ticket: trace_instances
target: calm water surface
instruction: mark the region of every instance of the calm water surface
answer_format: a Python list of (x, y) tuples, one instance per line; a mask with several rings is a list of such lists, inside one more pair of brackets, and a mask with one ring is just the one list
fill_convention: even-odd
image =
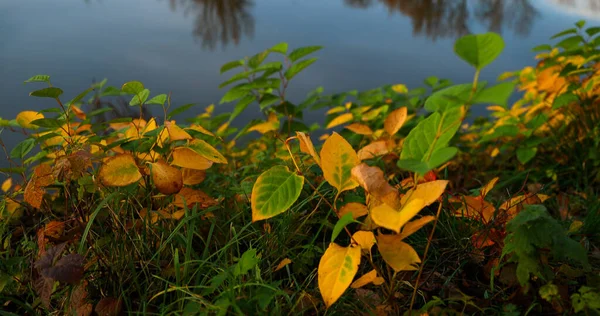
[[(91, 82), (109, 78), (108, 85), (119, 86), (126, 81), (141, 80), (154, 94), (172, 92), (175, 105), (196, 102), (203, 106), (218, 102), (225, 91), (217, 88), (227, 77), (219, 75), (219, 67), (225, 62), (254, 54), (282, 41), (288, 42), (291, 48), (308, 45), (324, 45), (325, 49), (318, 53), (319, 61), (293, 80), (288, 94), (293, 101), (300, 101), (310, 90), (323, 85), (327, 94), (354, 89), (364, 90), (391, 83), (403, 83), (416, 88), (429, 75), (452, 79), (455, 83), (470, 82), (473, 71), (452, 53), (452, 44), (457, 37), (472, 32), (496, 31), (504, 36), (507, 46), (500, 58), (483, 71), (482, 79), (493, 81), (502, 71), (515, 70), (533, 63), (532, 46), (547, 42), (551, 35), (571, 26), (578, 20), (584, 18), (591, 24), (600, 24), (600, 0), (477, 0), (190, 0), (21, 0), (0, 2), (0, 117), (14, 118), (18, 112), (27, 109), (40, 109), (54, 105), (51, 101), (29, 97), (28, 92), (40, 86), (22, 84), (24, 80), (35, 74), (50, 74), (54, 85), (65, 90), (64, 98), (69, 99), (88, 87)], [(5, 133), (2, 137), (10, 148), (18, 141)], [(230, 111), (232, 105), (217, 106), (217, 112)], [(250, 113), (239, 122), (257, 117), (258, 113)]]

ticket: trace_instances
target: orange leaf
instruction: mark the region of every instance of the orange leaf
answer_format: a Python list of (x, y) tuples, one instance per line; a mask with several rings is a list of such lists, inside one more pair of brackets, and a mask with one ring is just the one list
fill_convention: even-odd
[(47, 236), (57, 239), (61, 237), (64, 231), (65, 226), (63, 222), (57, 221), (49, 221), (45, 226), (44, 231), (44, 235)]
[(379, 140), (369, 144), (362, 148), (358, 152), (358, 156), (360, 160), (364, 160), (388, 154), (390, 151), (388, 142), (384, 140)]
[(213, 162), (209, 160), (192, 150), (186, 147), (178, 147), (173, 149), (172, 154), (173, 157), (172, 164), (173, 165), (185, 168), (199, 170), (206, 170), (212, 166)]
[(344, 124), (352, 120), (353, 118), (353, 114), (351, 113), (345, 113), (343, 114), (338, 116), (331, 121), (327, 125), (326, 127), (327, 129), (332, 128), (336, 126)]
[(407, 107), (402, 107), (395, 110), (390, 113), (384, 122), (384, 128), (387, 133), (391, 136), (397, 133), (406, 121), (407, 115)]
[(349, 202), (341, 207), (338, 212), (338, 214), (340, 218), (344, 216), (344, 215), (348, 213), (352, 213), (353, 215), (353, 219), (363, 216), (368, 214), (368, 210), (366, 206), (363, 204), (355, 202)]
[(2, 183), (1, 187), (0, 187), (3, 192), (8, 192), (12, 186), (12, 180), (11, 178), (8, 178)]
[(417, 231), (424, 226), (435, 219), (435, 217), (433, 216), (425, 216), (421, 218), (407, 223), (406, 223), (403, 228), (401, 233), (402, 239), (404, 239), (412, 234)]
[(151, 163), (151, 171), (153, 182), (156, 187), (160, 193), (167, 195), (171, 195), (176, 193), (180, 191), (183, 186), (183, 179), (182, 174), (180, 170), (176, 168), (171, 166), (161, 159), (155, 163)]
[(293, 262), (288, 258), (284, 258), (273, 271), (274, 272), (281, 270), (284, 267)]
[[(177, 193), (174, 201), (173, 205), (180, 208), (184, 208), (184, 205), (191, 209), (194, 205), (198, 204), (198, 208), (201, 209), (216, 205), (217, 205), (217, 201), (204, 192), (199, 190), (195, 190), (190, 188), (184, 187)], [(184, 202), (184, 197), (185, 199), (185, 205)]]
[(311, 155), (316, 162), (320, 165), (320, 158), (309, 136), (303, 132), (296, 132), (297, 138), (299, 139), (301, 152)]
[(175, 121), (165, 121), (165, 126), (168, 132), (170, 141), (175, 141), (179, 140), (192, 139), (192, 137), (186, 132), (181, 128), (175, 124)]
[(375, 269), (374, 269), (369, 272), (363, 275), (352, 283), (349, 287), (356, 289), (360, 288), (368, 284), (373, 282), (377, 277), (377, 273)]
[(344, 127), (347, 129), (357, 134), (362, 135), (371, 135), (374, 133), (373, 132), (369, 126), (359, 123), (353, 123), (346, 126)]
[(43, 200), (43, 196), (45, 192), (44, 187), (54, 183), (54, 178), (52, 173), (52, 169), (49, 165), (45, 164), (39, 164), (34, 170), (34, 174), (31, 179), (28, 183), (25, 189), (24, 194), (24, 200), (28, 203), (35, 208), (39, 209), (41, 206)]
[(181, 170), (183, 179), (183, 184), (186, 185), (195, 185), (200, 183), (203, 182), (206, 177), (206, 171), (186, 168), (182, 168)]

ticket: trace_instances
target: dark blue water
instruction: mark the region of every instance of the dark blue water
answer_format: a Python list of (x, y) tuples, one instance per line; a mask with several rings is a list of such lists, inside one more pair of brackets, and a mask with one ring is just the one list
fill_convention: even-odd
[[(225, 91), (217, 86), (228, 77), (219, 75), (219, 68), (225, 62), (254, 54), (282, 41), (288, 42), (291, 48), (308, 45), (324, 45), (324, 49), (316, 54), (320, 60), (292, 81), (288, 95), (292, 101), (300, 101), (310, 90), (323, 85), (327, 94), (354, 89), (364, 90), (391, 83), (404, 83), (410, 88), (420, 86), (425, 78), (432, 75), (450, 79), (456, 83), (471, 82), (473, 71), (453, 54), (452, 48), (455, 38), (470, 32), (496, 31), (502, 34), (506, 42), (505, 52), (481, 74), (482, 80), (494, 81), (499, 74), (508, 70), (515, 70), (534, 63), (532, 47), (547, 42), (550, 36), (573, 25), (579, 19), (587, 19), (589, 24), (600, 24), (600, 8), (594, 5), (598, 1), (520, 0), (435, 1), (431, 0), (96, 0), (20, 0), (0, 2), (0, 117), (12, 119), (22, 110), (43, 108), (55, 105), (50, 100), (28, 97), (28, 92), (41, 86), (24, 85), (22, 81), (36, 74), (50, 74), (54, 85), (65, 90), (64, 98), (69, 99), (85, 89), (93, 82), (108, 78), (108, 84), (119, 87), (125, 81), (140, 80), (155, 94), (172, 92), (174, 105), (196, 102), (204, 106), (218, 102)], [(5, 132), (0, 135), (9, 147), (14, 146), (19, 139)], [(242, 123), (259, 115), (249, 113), (237, 121)], [(217, 106), (217, 112), (230, 111), (231, 105)], [(310, 117), (320, 123), (322, 117)]]

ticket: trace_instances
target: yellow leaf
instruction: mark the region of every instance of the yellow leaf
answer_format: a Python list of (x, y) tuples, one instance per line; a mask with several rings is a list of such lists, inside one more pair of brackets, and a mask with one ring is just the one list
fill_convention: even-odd
[(6, 193), (7, 192), (9, 191), (12, 186), (12, 178), (9, 178), (4, 181), (3, 182), (1, 186), (1, 190)]
[(249, 128), (248, 131), (256, 131), (262, 134), (264, 134), (268, 132), (277, 130), (280, 126), (280, 122), (275, 112), (271, 112), (268, 117), (267, 121), (262, 123), (260, 123)]
[(378, 249), (385, 262), (397, 272), (404, 271), (410, 271), (417, 270), (416, 264), (420, 263), (421, 261), (415, 250), (409, 245), (403, 242), (401, 235), (377, 235), (377, 241)]
[(417, 231), (424, 226), (435, 219), (435, 217), (433, 216), (425, 216), (421, 218), (414, 221), (411, 221), (405, 224), (403, 228), (401, 233), (402, 239), (404, 239), (412, 234)]
[(207, 159), (190, 149), (186, 147), (178, 147), (173, 149), (172, 154), (173, 157), (172, 164), (173, 165), (185, 168), (199, 170), (206, 170), (212, 166), (213, 162)]
[(311, 155), (318, 165), (320, 165), (320, 158), (309, 136), (303, 132), (296, 132), (297, 138), (299, 139), (301, 152)]
[(327, 308), (337, 301), (350, 285), (358, 270), (361, 258), (361, 248), (353, 246), (345, 247), (340, 246), (332, 242), (321, 258), (319, 263), (318, 272), (318, 283), (320, 292)]
[(371, 209), (370, 214), (373, 221), (380, 226), (392, 230), (397, 233), (399, 233), (402, 226), (412, 219), (418, 212), (422, 210), (425, 205), (423, 200), (419, 199), (412, 199), (405, 204), (400, 210), (396, 210), (387, 204), (383, 203)]
[(30, 123), (33, 121), (39, 119), (43, 119), (44, 115), (43, 114), (36, 111), (21, 111), (16, 117), (16, 121), (18, 125), (24, 128), (34, 129), (39, 127), (36, 125)]
[(406, 121), (407, 116), (408, 112), (407, 111), (407, 107), (402, 107), (395, 110), (390, 113), (384, 122), (384, 128), (387, 133), (391, 136), (397, 133)]
[(366, 163), (362, 163), (352, 169), (351, 173), (353, 178), (359, 183), (361, 187), (376, 199), (391, 206), (392, 208), (396, 209), (400, 208), (400, 196), (398, 190), (391, 186), (386, 180), (382, 170), (374, 166), (368, 166)]
[(326, 127), (327, 129), (332, 128), (339, 125), (344, 124), (352, 120), (353, 118), (353, 114), (351, 113), (345, 113), (339, 116), (338, 116), (331, 121), (329, 123)]
[(185, 129), (192, 130), (211, 136), (214, 136), (214, 134), (203, 127), (201, 125), (197, 124), (193, 124), (188, 127)]
[(483, 187), (481, 188), (480, 193), (481, 197), (484, 198), (488, 193), (495, 186), (499, 179), (499, 177), (496, 177), (491, 180)]
[(107, 186), (125, 186), (137, 182), (142, 176), (133, 157), (129, 154), (118, 154), (105, 160), (99, 170), (99, 177), (103, 184)]
[(193, 139), (187, 147), (192, 150), (196, 153), (213, 162), (218, 163), (226, 164), (228, 163), (225, 157), (215, 148), (211, 145), (205, 141), (200, 139)]
[(350, 109), (352, 106), (352, 102), (346, 102), (345, 105), (346, 110), (350, 110)]
[(183, 168), (181, 169), (183, 180), (183, 184), (186, 185), (195, 185), (200, 183), (203, 182), (206, 176), (206, 172), (204, 170), (200, 170), (187, 168)]
[(358, 231), (353, 234), (352, 239), (355, 242), (361, 247), (361, 249), (367, 252), (370, 252), (373, 245), (375, 244), (376, 240), (374, 235), (373, 232), (369, 231)]
[(175, 141), (179, 140), (192, 139), (191, 135), (190, 135), (181, 128), (175, 124), (175, 121), (165, 121), (165, 126), (168, 132), (170, 141)]
[(373, 282), (377, 277), (377, 273), (375, 269), (374, 269), (369, 272), (363, 275), (351, 284), (351, 288), (357, 289), (362, 287), (368, 284)]
[(390, 152), (389, 150), (387, 141), (383, 140), (379, 140), (369, 144), (362, 148), (358, 152), (358, 156), (360, 160), (364, 160), (388, 154)]
[(359, 123), (353, 123), (346, 126), (344, 127), (347, 129), (357, 134), (362, 135), (371, 135), (374, 133), (373, 132), (369, 126)]
[(419, 184), (414, 188), (410, 189), (402, 198), (401, 202), (403, 206), (408, 202), (414, 199), (420, 199), (424, 201), (424, 206), (428, 206), (437, 200), (441, 196), (445, 189), (448, 183), (448, 180), (436, 180)]
[(353, 219), (357, 219), (357, 218), (368, 214), (368, 210), (366, 206), (366, 205), (360, 203), (354, 202), (349, 202), (341, 207), (338, 212), (338, 214), (340, 218), (344, 216), (344, 215), (348, 213), (352, 213), (353, 215)]
[(155, 163), (151, 163), (151, 171), (153, 182), (156, 187), (160, 193), (167, 195), (171, 195), (176, 193), (180, 191), (183, 186), (183, 179), (181, 171), (177, 168), (171, 166), (161, 159)]
[(284, 258), (273, 271), (274, 272), (278, 271), (284, 267), (293, 262), (288, 258)]
[(374, 119), (377, 118), (379, 114), (383, 111), (384, 107), (378, 107), (376, 108), (363, 114), (362, 117), (362, 121), (369, 121)]
[(332, 108), (326, 112), (326, 115), (328, 115), (342, 112), (346, 111), (346, 108), (343, 106), (338, 106), (333, 108)]
[(392, 88), (393, 91), (399, 94), (404, 94), (408, 93), (408, 88), (403, 84), (395, 84), (397, 85), (393, 85)]
[(335, 132), (327, 139), (323, 145), (320, 153), (321, 161), (321, 166), (323, 170), (324, 178), (333, 186), (338, 190), (338, 194), (343, 191), (352, 189), (358, 186), (358, 182), (352, 178), (351, 173), (352, 168), (360, 163), (358, 156), (349, 143), (341, 136)]

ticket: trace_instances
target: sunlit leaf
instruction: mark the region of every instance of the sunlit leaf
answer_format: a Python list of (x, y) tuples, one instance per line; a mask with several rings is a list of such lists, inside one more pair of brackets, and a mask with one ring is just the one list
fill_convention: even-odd
[(118, 154), (105, 160), (99, 170), (99, 178), (105, 186), (126, 186), (136, 182), (141, 179), (142, 176), (136, 163), (133, 156), (129, 154)]
[(353, 114), (351, 113), (345, 113), (338, 116), (331, 121), (327, 125), (326, 127), (327, 129), (332, 128), (336, 126), (344, 124), (352, 120), (353, 118)]
[(175, 121), (165, 121), (165, 126), (168, 132), (170, 141), (175, 141), (179, 140), (192, 139), (192, 137), (180, 127), (175, 124)]
[(365, 204), (354, 202), (350, 202), (345, 204), (340, 208), (338, 212), (339, 216), (343, 216), (349, 213), (352, 213), (352, 217), (355, 219), (368, 214), (368, 210)]
[(324, 177), (328, 183), (335, 187), (338, 191), (338, 193), (355, 188), (359, 185), (357, 181), (353, 179), (351, 174), (352, 168), (360, 163), (358, 156), (350, 144), (341, 136), (334, 132), (327, 139), (323, 145), (320, 153), (321, 161), (321, 166), (323, 170)]
[(165, 160), (160, 159), (155, 163), (150, 163), (151, 169), (151, 173), (154, 184), (160, 193), (167, 195), (171, 195), (176, 193), (180, 191), (183, 186), (183, 179), (181, 171), (177, 168), (171, 166), (164, 161)]
[(207, 159), (203, 156), (197, 153), (191, 149), (186, 147), (178, 147), (173, 149), (172, 154), (173, 159), (171, 163), (173, 165), (185, 168), (193, 169), (198, 170), (205, 170), (209, 168), (213, 165), (213, 161)]
[(407, 223), (403, 226), (400, 236), (401, 234), (401, 239), (404, 239), (411, 235), (430, 222), (436, 219), (435, 218), (434, 216), (425, 216), (418, 219)]
[(402, 206), (401, 210), (397, 210), (385, 203), (381, 203), (370, 210), (370, 216), (374, 223), (380, 226), (399, 233), (403, 225), (413, 218), (416, 214), (422, 210), (425, 205), (423, 200), (416, 198), (417, 199), (412, 199)]
[(217, 205), (218, 202), (203, 191), (199, 190), (192, 189), (187, 187), (183, 187), (176, 195), (174, 200), (173, 205), (179, 208), (183, 208), (186, 207), (191, 209), (196, 205), (198, 205), (198, 209), (203, 209), (207, 208), (211, 206)]
[(271, 52), (275, 52), (283, 54), (286, 54), (288, 49), (288, 43), (284, 42), (282, 42), (275, 45), (269, 49)]
[(274, 272), (281, 270), (283, 268), (293, 262), (290, 260), (292, 259), (286, 258), (282, 260), (273, 271)]
[(404, 94), (408, 93), (408, 88), (403, 84), (395, 84), (397, 85), (393, 85), (392, 88), (393, 91), (399, 94)]
[(318, 279), (319, 289), (327, 308), (336, 302), (351, 284), (360, 264), (361, 256), (361, 248), (356, 246), (343, 247), (331, 242), (320, 260), (318, 270)]
[(363, 250), (367, 252), (370, 252), (372, 248), (376, 241), (374, 234), (370, 231), (356, 231), (352, 236), (352, 240), (358, 244), (361, 248)]
[(344, 127), (347, 129), (357, 134), (362, 135), (371, 135), (374, 133), (373, 132), (369, 126), (359, 123), (353, 123), (346, 126)]
[(402, 107), (395, 110), (390, 113), (387, 117), (384, 122), (384, 129), (390, 136), (396, 134), (404, 124), (406, 120), (408, 112), (407, 111), (407, 107)]
[(417, 270), (416, 265), (421, 262), (420, 258), (414, 249), (409, 244), (402, 242), (402, 235), (383, 235), (381, 234), (376, 237), (378, 249), (385, 262), (397, 272), (404, 271), (410, 271)]
[(369, 272), (363, 275), (362, 276), (352, 283), (350, 287), (355, 289), (360, 288), (364, 286), (373, 282), (377, 277), (377, 271), (374, 269)]
[(6, 179), (5, 179), (0, 187), (1, 190), (6, 193), (12, 188), (12, 178), (8, 178)]
[(361, 161), (385, 155), (390, 153), (390, 142), (387, 140), (377, 140), (365, 146), (358, 151), (358, 156)]
[(277, 117), (276, 113), (275, 112), (271, 112), (268, 117), (267, 121), (262, 123), (257, 124), (249, 128), (248, 131), (256, 131), (262, 134), (268, 133), (269, 132), (278, 130), (280, 126), (280, 121)]
[(38, 128), (38, 125), (31, 124), (31, 122), (39, 119), (43, 119), (44, 117), (45, 116), (41, 113), (36, 111), (21, 111), (16, 117), (16, 121), (19, 125), (20, 126), (24, 128), (33, 129)]
[(289, 209), (298, 198), (301, 192), (304, 181), (304, 177), (298, 175), (292, 172), (285, 166), (274, 166), (259, 176), (256, 181), (253, 187), (251, 196), (252, 222), (267, 219), (282, 213)]
[(187, 147), (205, 158), (216, 163), (228, 164), (228, 163), (225, 157), (216, 149), (211, 145), (205, 141), (200, 139), (193, 139)]

